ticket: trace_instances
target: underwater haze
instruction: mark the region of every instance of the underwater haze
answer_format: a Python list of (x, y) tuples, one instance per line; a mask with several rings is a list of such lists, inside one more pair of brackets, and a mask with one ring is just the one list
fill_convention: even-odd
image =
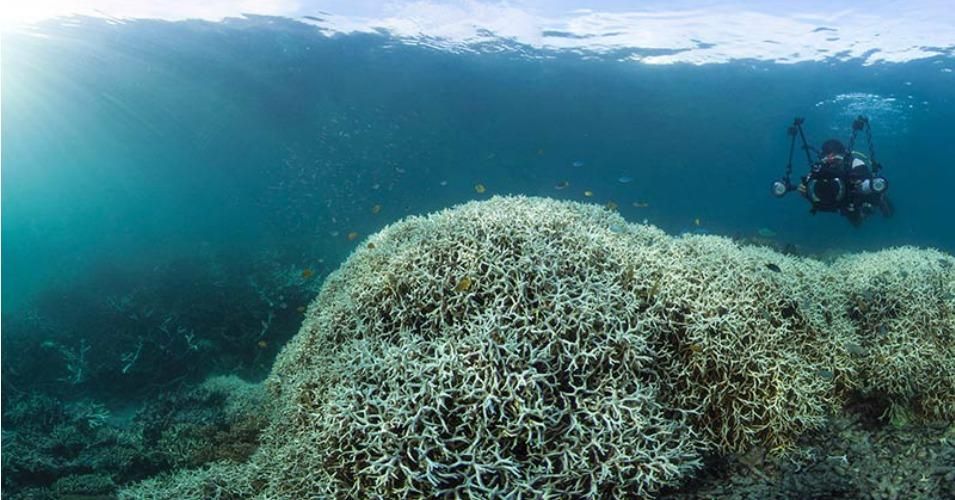
[[(796, 13), (787, 1), (757, 5), (680, 2), (634, 9), (621, 2), (582, 6), (568, 2), (351, 4), (272, 4), (268, 10), (169, 13), (166, 2), (36, 20), (4, 30), (2, 41), (2, 286), (4, 431), (21, 421), (6, 414), (14, 399), (47, 397), (64, 405), (61, 413), (89, 424), (132, 419), (142, 401), (212, 374), (236, 373), (251, 379), (264, 378), (276, 353), (295, 333), (324, 279), (368, 236), (401, 219), (503, 194), (542, 196), (607, 206), (629, 221), (653, 224), (670, 234), (709, 233), (815, 258), (908, 245), (955, 253), (955, 222), (951, 202), (955, 193), (955, 24), (943, 3), (802, 4)], [(890, 219), (875, 213), (856, 229), (836, 213), (809, 214), (809, 204), (796, 193), (774, 199), (769, 186), (786, 172), (792, 119), (804, 116), (807, 139), (816, 148), (829, 137), (847, 141), (856, 116), (866, 115), (896, 212)], [(78, 455), (26, 474), (4, 461), (5, 492), (55, 491), (57, 474), (87, 474), (106, 467)], [(136, 481), (182, 464), (166, 461), (122, 470), (111, 481)], [(798, 144), (792, 161), (794, 181), (807, 172), (807, 161)], [(862, 135), (855, 148), (870, 153)]]
[[(955, 183), (951, 126), (955, 113), (955, 75), (950, 46), (929, 57), (903, 62), (870, 61), (865, 56), (791, 62), (752, 59), (668, 64), (639, 63), (639, 56), (682, 53), (684, 49), (615, 48), (604, 52), (533, 47), (514, 39), (482, 40), (458, 50), (403, 41), (386, 31), (338, 33), (296, 19), (249, 17), (218, 22), (79, 18), (51, 21), (5, 35), (3, 59), (3, 303), (10, 312), (32, 295), (100, 262), (147, 264), (150, 259), (194, 252), (198, 245), (269, 247), (299, 241), (325, 254), (330, 265), (350, 251), (349, 232), (368, 234), (401, 217), (499, 193), (519, 193), (615, 204), (628, 220), (651, 222), (669, 231), (699, 230), (728, 235), (750, 235), (765, 227), (779, 239), (814, 251), (876, 249), (901, 243), (955, 250), (955, 228), (945, 204)], [(846, 141), (856, 114), (870, 117), (874, 140), (898, 213), (891, 221), (876, 217), (855, 231), (835, 214), (808, 215), (808, 203), (793, 194), (780, 201), (768, 196), (770, 182), (783, 174), (788, 152), (787, 128), (795, 116), (805, 117), (808, 138), (816, 147), (830, 136)], [(806, 172), (806, 159), (796, 150), (794, 179)], [(839, 27), (820, 22), (816, 29), (838, 39)], [(488, 187), (483, 194), (473, 192), (476, 182)]]

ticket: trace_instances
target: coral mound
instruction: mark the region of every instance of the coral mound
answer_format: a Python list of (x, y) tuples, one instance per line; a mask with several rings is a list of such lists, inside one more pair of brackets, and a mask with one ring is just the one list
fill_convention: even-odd
[[(223, 464), (147, 482), (126, 491), (124, 497), (231, 495), (260, 498), (462, 496), (643, 497), (678, 482), (701, 465), (701, 453), (790, 448), (802, 432), (819, 426), (853, 394), (883, 392), (896, 404), (933, 416), (951, 415), (955, 392), (952, 382), (952, 260), (936, 252), (903, 249), (876, 257), (847, 258), (831, 266), (709, 236), (669, 237), (654, 227), (628, 224), (615, 213), (597, 207), (537, 198), (497, 197), (426, 216), (405, 219), (372, 236), (326, 281), (296, 337), (282, 350), (267, 381), (271, 416), (259, 449), (246, 464)], [(878, 291), (885, 269), (897, 258), (921, 263), (908, 275)], [(861, 296), (875, 312), (861, 315), (851, 307)], [(913, 362), (911, 353), (895, 352), (899, 345), (927, 357)], [(878, 345), (873, 329), (896, 343)], [(878, 374), (883, 361), (892, 369)]]
[[(277, 494), (288, 495), (290, 485), (337, 496), (357, 494), (408, 495), (454, 493), (484, 495), (549, 491), (557, 495), (606, 494), (647, 494), (696, 466), (695, 439), (679, 413), (666, 411), (656, 398), (661, 386), (652, 369), (653, 356), (640, 323), (646, 303), (627, 291), (626, 285), (645, 270), (620, 265), (630, 260), (633, 248), (664, 244), (665, 235), (651, 228), (633, 228), (625, 235), (610, 230), (627, 226), (619, 217), (599, 208), (544, 200), (500, 197), (484, 204), (474, 203), (424, 218), (412, 218), (379, 232), (335, 276), (331, 276), (297, 339), (278, 359), (269, 383), (284, 405), (273, 432), (291, 445), (277, 442), (286, 464), (274, 479)], [(308, 436), (308, 453), (301, 453), (300, 436)]]
[(851, 326), (844, 315), (830, 313), (838, 299), (825, 285), (826, 266), (812, 260), (787, 257), (761, 247), (740, 247), (728, 239), (712, 236), (686, 236), (674, 240), (659, 268), (659, 292), (646, 316), (651, 325), (648, 337), (661, 355), (656, 365), (666, 385), (665, 397), (668, 406), (695, 410), (691, 422), (720, 451), (741, 453), (758, 446), (779, 450), (788, 449), (802, 432), (821, 425), (828, 411), (838, 406), (843, 387), (851, 382), (854, 371), (843, 345), (853, 340)]
[(874, 395), (885, 398), (894, 416), (908, 418), (955, 420), (955, 258), (936, 251), (904, 247), (895, 249), (845, 256), (832, 265), (833, 280), (839, 282), (838, 289), (842, 299), (841, 305), (859, 334), (859, 347), (855, 361), (860, 371), (861, 391), (866, 397)]

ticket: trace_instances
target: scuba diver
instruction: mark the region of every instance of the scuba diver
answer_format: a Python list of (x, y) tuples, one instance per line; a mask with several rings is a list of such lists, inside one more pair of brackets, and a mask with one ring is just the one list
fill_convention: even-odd
[[(819, 211), (838, 213), (846, 217), (853, 226), (859, 227), (866, 216), (872, 214), (877, 207), (885, 217), (892, 217), (894, 209), (886, 194), (889, 182), (879, 174), (882, 166), (876, 161), (869, 123), (867, 117), (859, 116), (853, 123), (848, 148), (838, 139), (827, 140), (818, 152), (807, 143), (802, 127), (804, 118), (796, 118), (788, 130), (791, 140), (789, 159), (784, 176), (772, 184), (772, 194), (779, 198), (791, 191), (797, 191), (811, 203), (810, 213), (814, 214)], [(809, 173), (802, 177), (798, 186), (794, 186), (790, 180), (793, 154), (797, 135), (801, 140), (809, 165)], [(869, 156), (853, 150), (857, 134), (864, 129), (869, 149)], [(817, 152), (817, 160), (812, 159), (812, 152)]]

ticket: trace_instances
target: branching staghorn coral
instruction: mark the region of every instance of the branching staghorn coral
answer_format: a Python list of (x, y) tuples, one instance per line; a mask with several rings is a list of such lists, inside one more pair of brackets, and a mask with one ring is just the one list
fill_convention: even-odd
[[(856, 292), (840, 278), (843, 267), (792, 257), (710, 236), (671, 238), (651, 226), (630, 225), (602, 208), (543, 199), (497, 198), (395, 223), (365, 241), (339, 270), (331, 274), (308, 311), (301, 329), (280, 354), (266, 383), (272, 420), (249, 463), (188, 471), (128, 489), (123, 498), (162, 498), (163, 494), (268, 498), (448, 495), (467, 497), (645, 497), (695, 471), (702, 451), (732, 452), (768, 448), (785, 451), (802, 432), (820, 425), (856, 391), (873, 387), (918, 392), (921, 407), (950, 408), (954, 398), (943, 377), (910, 379), (904, 387), (871, 378), (868, 331), (851, 307)], [(938, 311), (910, 315), (915, 326), (942, 340), (951, 333), (952, 310), (950, 273), (937, 282), (941, 295), (923, 291), (910, 299), (935, 298)], [(878, 306), (879, 314), (901, 314), (907, 306), (888, 301)], [(949, 360), (931, 357), (923, 367), (944, 368)]]
[(75, 349), (71, 349), (66, 346), (51, 340), (43, 341), (42, 346), (48, 349), (54, 349), (60, 353), (64, 360), (66, 375), (57, 379), (63, 382), (73, 385), (77, 385), (86, 381), (88, 374), (88, 367), (89, 363), (87, 355), (91, 348), (84, 337)]
[(337, 496), (357, 493), (406, 496), (440, 493), (534, 496), (535, 492), (552, 491), (555, 495), (648, 494), (697, 467), (698, 439), (684, 424), (684, 412), (666, 410), (657, 402), (658, 381), (652, 368), (653, 360), (639, 326), (644, 303), (624, 289), (623, 251), (638, 240), (665, 242), (663, 233), (644, 227), (630, 241), (608, 228), (620, 218), (602, 209), (549, 201), (500, 198), (490, 204), (473, 204), (385, 228), (328, 280), (300, 335), (278, 360), (269, 384), (283, 402), (284, 413), (269, 435), (309, 435), (312, 442), (302, 469), (291, 468), (269, 486), (279, 495), (307, 469), (312, 471), (308, 489)]
[(865, 395), (884, 395), (892, 412), (910, 412), (927, 419), (955, 419), (955, 259), (937, 251), (904, 247), (888, 250), (850, 255), (837, 260), (831, 268), (832, 280), (837, 282), (841, 299), (839, 306), (845, 310), (859, 333), (858, 345), (853, 350), (863, 384), (862, 390)]
[(824, 291), (825, 266), (814, 261), (785, 256), (759, 247), (740, 247), (728, 239), (714, 236), (687, 236), (674, 240), (667, 253), (659, 258), (660, 282), (647, 314), (650, 340), (661, 354), (657, 367), (663, 374), (665, 399), (668, 405), (694, 411), (693, 423), (719, 450), (742, 452), (757, 445), (785, 450), (802, 431), (821, 425), (828, 411), (837, 407), (847, 387), (854, 383), (852, 367), (846, 356), (840, 356), (835, 348), (853, 337), (849, 323), (842, 317), (826, 313), (833, 298)]
[(82, 400), (71, 404), (67, 406), (67, 411), (73, 422), (78, 423), (90, 428), (100, 427), (110, 419), (110, 412), (103, 404), (90, 400)]

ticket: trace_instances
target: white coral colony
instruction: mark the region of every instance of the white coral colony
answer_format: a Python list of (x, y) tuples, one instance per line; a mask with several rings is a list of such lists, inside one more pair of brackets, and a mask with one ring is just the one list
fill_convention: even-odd
[(892, 411), (915, 418), (955, 418), (955, 273), (949, 257), (934, 251), (908, 248), (844, 257), (831, 266), (704, 234), (672, 238), (652, 226), (629, 224), (614, 212), (596, 206), (538, 198), (496, 197), (425, 216), (405, 219), (372, 236), (326, 282), (297, 336), (282, 351), (266, 384), (271, 396), (271, 423), (250, 463), (217, 466), (140, 484), (124, 494), (131, 496), (203, 496), (203, 485), (216, 484), (220, 494), (251, 498), (474, 496), (490, 497), (644, 497), (695, 472), (702, 451), (738, 452), (759, 447), (786, 454), (800, 434), (821, 424), (829, 410), (840, 407), (853, 394), (883, 394)]

